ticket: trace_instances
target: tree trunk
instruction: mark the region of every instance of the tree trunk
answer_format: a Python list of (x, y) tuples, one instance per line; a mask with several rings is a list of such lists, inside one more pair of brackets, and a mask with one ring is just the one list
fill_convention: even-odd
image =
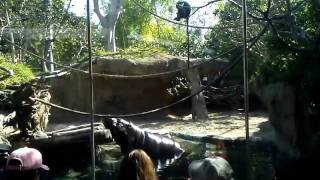
[(47, 25), (45, 33), (44, 51), (44, 57), (48, 62), (42, 65), (46, 67), (44, 67), (44, 71), (48, 70), (51, 72), (55, 71), (54, 70), (54, 66), (53, 62), (54, 62), (53, 58), (53, 54), (52, 50), (53, 46), (53, 27), (49, 19), (49, 15), (51, 10), (52, 2), (52, 0), (44, 0), (44, 1), (46, 5), (48, 10), (47, 19)]
[(116, 52), (115, 35), (115, 23), (113, 27), (111, 26), (106, 25), (103, 27), (104, 35), (105, 35), (104, 38), (104, 46), (105, 50), (113, 52)]
[[(29, 31), (31, 30), (29, 30), (30, 26), (29, 28), (29, 23), (27, 22), (24, 23), (23, 34), (22, 42), (23, 46), (23, 49), (27, 50), (28, 48), (29, 43), (30, 41), (30, 37), (31, 35)], [(21, 51), (21, 61), (26, 62), (26, 55), (27, 55), (25, 51)]]
[(15, 42), (13, 32), (11, 26), (10, 18), (9, 15), (7, 7), (6, 9), (6, 19), (9, 31), (9, 33), (11, 44), (11, 54), (12, 62), (15, 63), (16, 63), (15, 54), (15, 48), (14, 44)]
[[(29, 143), (37, 147), (38, 146), (42, 147), (49, 146), (55, 146), (69, 144), (85, 144), (90, 142), (91, 131), (90, 124), (85, 124), (87, 125), (82, 125), (73, 127), (72, 129), (68, 128), (59, 130), (57, 131), (42, 133), (34, 134)], [(112, 137), (110, 131), (104, 128), (105, 127), (101, 124), (95, 124), (94, 127), (95, 144), (103, 144), (107, 143), (112, 142)]]
[(123, 0), (110, 0), (109, 3), (110, 3), (108, 13), (106, 16), (103, 16), (100, 11), (99, 6), (99, 0), (94, 0), (94, 11), (97, 15), (98, 16), (102, 26), (103, 26), (104, 40), (105, 51), (106, 50), (113, 52), (116, 52), (115, 35), (115, 31), (116, 23), (119, 17), (121, 11)]
[[(205, 121), (203, 120), (208, 120), (208, 114), (206, 106), (206, 103), (202, 92), (193, 97), (192, 100), (192, 119), (195, 121), (200, 120)], [(191, 87), (192, 85), (191, 93), (193, 94), (200, 90), (201, 88), (201, 83), (199, 73), (197, 68), (196, 68), (188, 70), (188, 75), (189, 79), (191, 82)]]
[[(2, 39), (3, 33), (5, 29), (5, 27), (6, 29), (8, 25), (2, 25), (1, 23), (0, 36), (0, 42)], [(1, 18), (0, 20), (1, 22)]]

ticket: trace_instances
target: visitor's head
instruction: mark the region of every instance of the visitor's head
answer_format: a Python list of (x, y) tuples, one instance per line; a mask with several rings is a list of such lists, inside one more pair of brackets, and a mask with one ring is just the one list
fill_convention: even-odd
[(10, 150), (11, 146), (7, 144), (3, 143), (0, 142), (0, 169), (4, 169), (6, 165), (7, 159), (9, 155), (9, 153), (8, 153)]
[(229, 163), (224, 159), (220, 157), (216, 157), (212, 158), (207, 158), (193, 161), (189, 166), (188, 173), (189, 171), (189, 176), (191, 180), (232, 180), (233, 178), (233, 171)]
[(38, 180), (39, 178), (39, 172), (41, 169), (45, 170), (49, 170), (48, 166), (42, 164), (42, 154), (37, 150), (33, 148), (23, 147), (25, 148), (20, 148), (12, 152), (9, 156), (7, 160), (6, 168), (7, 174), (7, 179), (10, 180), (16, 180), (20, 179), (27, 180)]
[(153, 162), (150, 157), (146, 154), (146, 152), (140, 149), (135, 149), (125, 156), (121, 164), (120, 170), (119, 179), (124, 180), (154, 180), (158, 179), (156, 173), (155, 168)]

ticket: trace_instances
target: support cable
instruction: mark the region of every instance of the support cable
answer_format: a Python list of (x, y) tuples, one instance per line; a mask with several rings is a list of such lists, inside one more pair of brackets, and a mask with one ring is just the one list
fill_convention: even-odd
[(88, 52), (89, 68), (89, 72), (90, 82), (89, 80), (90, 86), (90, 106), (91, 112), (90, 110), (91, 124), (91, 147), (92, 169), (92, 180), (95, 180), (95, 151), (94, 132), (94, 101), (93, 82), (92, 63), (92, 47), (91, 40), (92, 42), (91, 35), (91, 26), (90, 7), (90, 0), (87, 0), (87, 28), (88, 46)]

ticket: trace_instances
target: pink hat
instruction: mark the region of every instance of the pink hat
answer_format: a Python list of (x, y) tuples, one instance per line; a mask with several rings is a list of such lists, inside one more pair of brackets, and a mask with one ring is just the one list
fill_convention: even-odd
[(42, 164), (42, 157), (41, 153), (37, 150), (33, 148), (23, 147), (25, 148), (20, 148), (12, 152), (9, 156), (7, 160), (7, 164), (6, 169), (9, 170), (16, 170), (25, 171), (38, 169), (40, 168), (45, 170), (49, 170), (49, 167), (45, 165)]

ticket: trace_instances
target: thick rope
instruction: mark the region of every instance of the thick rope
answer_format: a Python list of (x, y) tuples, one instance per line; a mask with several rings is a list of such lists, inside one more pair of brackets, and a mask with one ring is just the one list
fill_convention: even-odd
[[(158, 77), (167, 76), (184, 71), (186, 71), (189, 69), (186, 67), (184, 68), (180, 68), (175, 70), (152, 74), (140, 75), (114, 75), (110, 74), (94, 73), (93, 74), (94, 77), (116, 78), (125, 79), (138, 79), (153, 78)], [(35, 57), (39, 58), (42, 61), (49, 63), (68, 69), (78, 72), (87, 74), (90, 72), (76, 68), (69, 66), (64, 65), (59, 63), (49, 61), (29, 51), (14, 43), (11, 43), (9, 40), (5, 39), (3, 39), (7, 42), (13, 45), (19, 49), (24, 51)], [(203, 62), (190, 66), (190, 68), (196, 68), (211, 62), (214, 60), (218, 59), (231, 52), (241, 47), (242, 46), (237, 46), (215, 57), (210, 60), (207, 60)]]

